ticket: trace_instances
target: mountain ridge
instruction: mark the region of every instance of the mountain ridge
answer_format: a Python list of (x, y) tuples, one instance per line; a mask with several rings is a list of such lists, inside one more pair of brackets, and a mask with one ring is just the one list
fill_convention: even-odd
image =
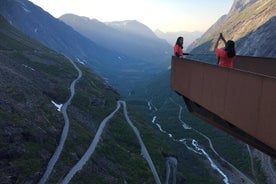
[[(41, 8), (26, 0), (11, 1), (9, 0), (4, 0), (0, 2), (0, 14), (4, 16), (7, 20), (24, 33), (46, 45), (46, 46), (64, 54), (73, 60), (77, 60), (82, 63), (88, 66), (95, 72), (105, 79), (109, 83), (116, 87), (121, 94), (127, 95), (133, 88), (136, 85), (143, 82), (144, 78), (149, 78), (157, 74), (168, 67), (172, 47), (163, 40), (156, 38), (156, 40), (152, 40), (144, 37), (139, 37), (129, 33), (128, 33), (127, 37), (125, 32), (116, 31), (121, 39), (114, 38), (111, 34), (109, 38), (115, 39), (116, 42), (111, 41), (102, 37), (94, 37), (94, 39), (89, 39), (73, 29), (72, 27), (53, 17), (48, 13), (43, 11)], [(111, 28), (96, 20), (92, 21), (110, 30)], [(128, 42), (128, 38), (131, 38), (135, 43)], [(89, 19), (83, 18), (86, 22)], [(125, 80), (125, 78), (129, 78), (131, 80)], [(101, 29), (99, 29), (99, 34), (101, 33)], [(104, 40), (106, 44), (102, 44)]]
[(84, 36), (102, 46), (104, 46), (110, 49), (114, 49), (118, 52), (122, 52), (126, 55), (135, 56), (143, 60), (147, 60), (147, 62), (152, 62), (151, 60), (156, 57), (160, 58), (160, 60), (165, 60), (161, 57), (166, 57), (166, 53), (167, 53), (171, 50), (171, 46), (164, 41), (159, 39), (148, 27), (141, 23), (135, 20), (119, 21), (105, 23), (103, 22), (95, 21), (86, 17), (76, 15), (72, 14), (66, 14), (58, 18), (70, 26)]
[[(200, 47), (205, 53), (211, 50), (220, 32), (222, 32), (226, 39), (231, 39), (236, 41), (236, 46), (237, 54), (242, 55), (254, 56), (265, 57), (276, 57), (276, 52), (273, 48), (273, 44), (276, 40), (275, 24), (269, 24), (270, 21), (275, 22), (275, 16), (276, 2), (272, 0), (248, 0), (240, 1), (236, 0), (233, 5), (228, 14), (223, 16), (203, 34), (203, 36), (194, 43), (187, 49), (192, 50), (194, 49), (198, 52), (200, 52)], [(251, 39), (251, 43), (248, 45), (246, 50), (243, 49), (244, 44), (247, 44), (241, 40), (250, 39), (246, 37), (254, 33), (256, 39)], [(270, 31), (265, 34), (259, 35), (253, 32), (258, 32), (262, 26), (271, 26), (265, 30)], [(269, 43), (265, 41), (272, 39)]]
[(149, 27), (148, 27), (140, 22), (139, 22), (136, 20), (127, 20), (123, 21), (119, 21), (105, 22), (104, 23), (109, 26), (127, 33), (130, 33), (135, 35), (147, 37), (153, 39), (151, 38), (156, 38), (156, 36)]
[(157, 36), (166, 40), (173, 46), (175, 45), (176, 41), (176, 39), (180, 36), (182, 36), (184, 39), (183, 49), (186, 50), (188, 46), (201, 36), (204, 33), (199, 31), (188, 32), (190, 31), (186, 31), (168, 32), (163, 32), (159, 30), (156, 30), (154, 31)]

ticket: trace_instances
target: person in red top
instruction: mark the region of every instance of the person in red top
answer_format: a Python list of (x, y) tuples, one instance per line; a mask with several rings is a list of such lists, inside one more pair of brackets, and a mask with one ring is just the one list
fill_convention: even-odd
[(184, 55), (191, 55), (193, 54), (185, 53), (183, 51), (183, 46), (184, 38), (182, 37), (178, 37), (175, 44), (174, 49), (174, 53), (173, 55), (180, 58), (183, 58)]
[[(216, 58), (218, 59), (218, 65), (221, 66), (232, 68), (233, 68), (233, 62), (236, 55), (235, 48), (235, 42), (231, 40), (226, 41), (221, 32), (220, 35), (215, 45), (214, 50), (216, 54)], [(222, 49), (217, 48), (220, 40), (224, 41), (225, 47)]]

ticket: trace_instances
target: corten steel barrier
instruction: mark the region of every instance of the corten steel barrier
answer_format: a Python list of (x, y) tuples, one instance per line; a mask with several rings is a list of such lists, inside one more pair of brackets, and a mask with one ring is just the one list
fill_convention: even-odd
[[(171, 64), (171, 86), (173, 90), (182, 95), (189, 111), (217, 127), (238, 138), (258, 149), (276, 158), (276, 77), (264, 75), (238, 69), (232, 69), (185, 59), (180, 59), (173, 56)], [(276, 62), (274, 58), (275, 65)]]
[(276, 77), (276, 59), (274, 58), (265, 58), (255, 57), (241, 56), (237, 56), (234, 61), (234, 68), (243, 70), (250, 71), (256, 73), (264, 74), (265, 75), (272, 76)]

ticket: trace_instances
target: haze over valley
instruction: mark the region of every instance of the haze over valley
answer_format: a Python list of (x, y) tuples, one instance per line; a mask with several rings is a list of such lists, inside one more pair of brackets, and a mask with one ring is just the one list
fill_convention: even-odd
[(178, 36), (184, 36), (184, 50), (194, 54), (187, 57), (200, 62), (217, 63), (212, 48), (220, 32), (223, 32), (226, 38), (235, 40), (238, 55), (276, 58), (275, 44), (276, 40), (276, 2), (272, 0), (234, 0), (229, 12), (221, 17), (205, 31), (167, 31), (154, 30), (136, 19), (101, 22), (97, 19), (69, 12), (57, 18), (28, 0), (0, 0), (0, 83), (1, 87), (0, 94), (0, 183), (152, 183), (226, 183), (242, 183), (271, 184), (276, 182), (276, 163), (275, 159), (216, 128), (189, 113), (182, 98), (170, 88), (170, 65), (174, 42)]

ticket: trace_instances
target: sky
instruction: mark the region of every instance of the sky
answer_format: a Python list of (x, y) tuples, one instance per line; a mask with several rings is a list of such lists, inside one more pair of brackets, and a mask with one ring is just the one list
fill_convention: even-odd
[(153, 31), (158, 29), (164, 32), (191, 31), (205, 31), (223, 15), (228, 13), (233, 3), (233, 0), (28, 0), (39, 6), (53, 16), (57, 18), (64, 14), (69, 13), (87, 17), (91, 19), (96, 19), (102, 22), (132, 20), (136, 20), (146, 25)]

